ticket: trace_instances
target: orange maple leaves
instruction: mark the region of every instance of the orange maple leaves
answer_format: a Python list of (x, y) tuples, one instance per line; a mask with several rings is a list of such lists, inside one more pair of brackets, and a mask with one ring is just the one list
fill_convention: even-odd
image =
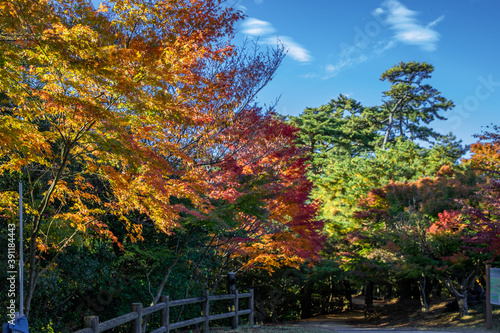
[[(210, 217), (214, 210), (214, 199), (235, 204), (242, 195), (259, 197), (269, 215), (259, 231), (247, 229), (257, 240), (250, 246), (264, 248), (267, 253), (303, 259), (315, 255), (319, 248), (318, 225), (313, 219), (315, 206), (306, 203), (310, 184), (305, 180), (303, 163), (293, 143), (295, 131), (270, 115), (262, 116), (245, 110), (255, 95), (273, 76), (283, 57), (283, 50), (279, 48), (266, 54), (248, 53), (231, 45), (235, 22), (242, 17), (241, 13), (214, 0), (164, 1), (117, 0), (104, 2), (96, 9), (86, 0), (53, 1), (10, 0), (2, 4), (3, 11), (0, 15), (2, 25), (1, 50), (0, 172), (3, 176), (13, 172), (28, 180), (31, 200), (26, 203), (34, 219), (30, 237), (33, 252), (56, 250), (73, 239), (76, 232), (93, 231), (95, 235), (117, 242), (106, 221), (106, 216), (113, 216), (124, 223), (132, 240), (140, 239), (141, 225), (129, 216), (136, 214), (146, 217), (161, 232), (172, 233), (188, 215), (202, 220)], [(242, 230), (252, 224), (250, 214), (243, 213), (239, 216)], [(11, 206), (12, 191), (0, 194), (2, 206)], [(255, 124), (259, 124), (252, 136), (247, 135)]]

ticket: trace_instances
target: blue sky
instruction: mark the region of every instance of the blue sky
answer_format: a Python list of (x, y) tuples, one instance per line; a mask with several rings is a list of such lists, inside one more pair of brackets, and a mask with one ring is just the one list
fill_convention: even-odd
[(367, 106), (380, 105), (383, 91), (388, 90), (390, 85), (378, 80), (383, 72), (402, 61), (417, 61), (431, 63), (435, 68), (432, 79), (427, 82), (441, 92), (443, 96), (454, 101), (456, 108), (442, 114), (449, 120), (432, 123), (433, 127), (442, 133), (453, 132), (467, 144), (477, 141), (471, 135), (481, 132), (490, 123), (500, 124), (500, 2), (496, 0), (459, 0), (455, 1), (419, 0), (363, 0), (349, 1), (327, 0), (238, 0), (235, 5), (245, 13), (246, 19), (238, 24), (237, 41), (247, 38), (255, 39), (264, 44), (275, 45), (278, 38), (288, 49), (287, 56), (272, 82), (258, 94), (259, 104), (270, 105), (280, 96), (277, 112), (286, 115), (298, 115), (307, 107), (318, 107), (343, 93)]

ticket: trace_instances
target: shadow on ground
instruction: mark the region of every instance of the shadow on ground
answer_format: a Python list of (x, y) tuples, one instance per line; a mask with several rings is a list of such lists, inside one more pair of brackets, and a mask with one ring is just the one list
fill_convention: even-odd
[[(374, 310), (368, 314), (364, 314), (364, 297), (354, 297), (353, 302), (353, 310), (339, 313), (321, 316), (295, 323), (298, 327), (312, 327), (329, 331), (343, 332), (348, 331), (367, 331), (376, 330), (380, 332), (387, 331), (392, 332), (401, 330), (406, 332), (428, 330), (450, 332), (486, 332), (484, 308), (484, 303), (470, 308), (470, 315), (460, 318), (457, 313), (448, 311), (446, 305), (453, 299), (439, 299), (431, 302), (429, 312), (422, 312), (419, 301), (399, 302), (395, 300), (387, 301), (374, 301)], [(500, 332), (500, 309), (494, 312), (494, 325), (493, 330), (487, 332)]]

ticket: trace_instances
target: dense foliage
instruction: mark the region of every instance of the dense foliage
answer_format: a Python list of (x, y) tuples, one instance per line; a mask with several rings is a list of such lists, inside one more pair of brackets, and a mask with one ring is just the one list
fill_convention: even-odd
[[(24, 183), (26, 282), (25, 311), (33, 331), (69, 331), (80, 327), (84, 315), (99, 315), (104, 321), (129, 311), (130, 303), (156, 304), (165, 293), (176, 299), (198, 296), (202, 291), (225, 292), (225, 274), (235, 271), (241, 288), (256, 288), (257, 320), (268, 321), (302, 318), (349, 308), (351, 295), (362, 290), (370, 307), (376, 285), (384, 288), (386, 297), (413, 298), (409, 290), (415, 289), (424, 309), (428, 307), (431, 287), (444, 287), (457, 300), (461, 315), (466, 315), (468, 292), (481, 277), (484, 263), (498, 262), (500, 253), (499, 200), (500, 133), (498, 126), (478, 136), (479, 141), (470, 147), (470, 159), (459, 160), (469, 150), (451, 134), (436, 133), (431, 126), (434, 119), (443, 119), (454, 104), (428, 83), (434, 68), (425, 62), (402, 62), (384, 72), (379, 79), (391, 85), (382, 95), (382, 105), (366, 106), (343, 95), (290, 119), (255, 105), (255, 95), (273, 78), (286, 52), (281, 45), (261, 51), (258, 44), (231, 45), (236, 23), (243, 15), (219, 0), (164, 1), (108, 0), (96, 7), (88, 0), (11, 0), (0, 3), (0, 223), (4, 231), (10, 223), (18, 226), (18, 182)], [(191, 319), (200, 309), (183, 307), (170, 314), (173, 319)], [(0, 304), (7, 305), (7, 285), (1, 284)], [(0, 248), (8, 248), (8, 234), (0, 233)], [(7, 251), (0, 251), (0, 262), (7, 262)], [(0, 279), (6, 280), (7, 270), (0, 271)]]
[[(243, 14), (217, 1), (151, 1), (119, 0), (102, 2), (96, 9), (90, 1), (14, 0), (0, 4), (0, 90), (1, 94), (0, 125), (0, 211), (3, 229), (18, 219), (17, 183), (23, 181), (25, 189), (26, 290), (24, 311), (35, 330), (52, 326), (63, 332), (80, 325), (83, 314), (98, 314), (105, 319), (125, 312), (131, 302), (156, 303), (161, 294), (169, 293), (174, 299), (199, 294), (203, 288), (216, 290), (223, 272), (256, 269), (271, 271), (284, 266), (297, 266), (307, 260), (316, 260), (322, 244), (322, 223), (316, 219), (317, 205), (307, 199), (312, 184), (305, 176), (306, 167), (303, 150), (295, 145), (296, 130), (270, 110), (265, 111), (253, 104), (254, 95), (271, 80), (285, 54), (281, 45), (262, 51), (248, 43), (238, 47), (231, 44), (235, 24)], [(2, 246), (7, 249), (7, 240), (2, 233)], [(7, 304), (7, 293), (2, 293), (2, 304)]]
[(478, 137), (482, 140), (471, 147), (471, 159), (459, 161), (468, 150), (453, 135), (437, 133), (429, 126), (434, 119), (445, 119), (444, 112), (453, 107), (453, 102), (444, 98), (438, 90), (426, 83), (434, 69), (432, 65), (412, 61), (407, 63), (402, 62), (382, 74), (381, 80), (391, 84), (390, 90), (383, 92), (383, 105), (367, 107), (342, 95), (320, 108), (308, 108), (300, 116), (291, 118), (291, 122), (299, 127), (298, 143), (307, 149), (311, 157), (310, 179), (314, 182), (312, 198), (321, 202), (320, 215), (325, 222), (328, 239), (323, 255), (341, 268), (353, 285), (360, 286), (365, 295), (366, 305), (371, 307), (375, 284), (385, 290), (383, 296), (391, 297), (393, 288), (401, 301), (415, 296), (421, 300), (423, 309), (428, 309), (431, 289), (439, 292), (443, 286), (456, 298), (462, 315), (467, 314), (467, 295), (483, 272), (484, 263), (496, 257), (498, 240), (497, 199), (498, 134), (489, 132)]

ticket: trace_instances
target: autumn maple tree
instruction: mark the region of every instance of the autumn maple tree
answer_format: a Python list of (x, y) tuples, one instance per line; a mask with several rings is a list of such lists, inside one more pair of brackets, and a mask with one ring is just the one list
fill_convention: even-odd
[[(380, 188), (372, 189), (358, 204), (359, 210), (353, 215), (361, 223), (347, 237), (350, 251), (343, 252), (345, 267), (361, 274), (366, 267), (378, 267), (378, 274), (395, 274), (400, 277), (408, 277), (419, 281), (422, 305), (428, 308), (425, 286), (431, 281), (438, 279), (456, 299), (461, 317), (468, 313), (467, 295), (474, 285), (484, 263), (494, 261), (499, 254), (498, 227), (498, 194), (500, 193), (498, 183), (498, 128), (493, 125), (493, 130), (477, 136), (481, 140), (471, 146), (472, 157), (464, 160), (462, 164), (445, 164), (434, 177), (423, 177), (407, 182), (392, 182)], [(436, 162), (443, 163), (442, 152), (459, 152), (460, 148), (447, 139), (440, 148), (435, 146), (427, 159), (428, 167)], [(370, 273), (372, 281), (380, 278), (373, 269)]]
[[(140, 216), (152, 222), (159, 231), (169, 233), (180, 226), (180, 217), (186, 214), (202, 218), (208, 216), (213, 207), (206, 193), (213, 191), (207, 166), (219, 162), (220, 131), (234, 123), (234, 111), (244, 107), (272, 77), (283, 56), (282, 49), (265, 54), (242, 52), (230, 44), (235, 22), (242, 17), (241, 13), (214, 0), (172, 1), (147, 1), (127, 0), (103, 1), (96, 10), (90, 1), (10, 0), (0, 3), (0, 104), (0, 173), (3, 178), (22, 179), (27, 188), (26, 212), (30, 217), (26, 227), (29, 247), (26, 310), (27, 316), (38, 280), (52, 265), (65, 246), (73, 242), (86, 242), (79, 235), (89, 232), (121, 246), (102, 216), (114, 216), (124, 225), (132, 240), (141, 240), (142, 222), (131, 216)], [(0, 192), (2, 212), (7, 218), (16, 212), (16, 192), (13, 186)]]
[(468, 314), (468, 294), (473, 288), (479, 274), (481, 267), (485, 260), (489, 257), (489, 253), (481, 253), (475, 250), (468, 241), (470, 236), (473, 231), (473, 225), (467, 215), (460, 212), (451, 210), (452, 211), (444, 211), (439, 214), (439, 220), (433, 223), (428, 230), (428, 234), (431, 245), (433, 255), (439, 260), (435, 267), (437, 275), (452, 295), (457, 301), (459, 309), (459, 315), (463, 316)]
[(493, 125), (488, 131), (476, 136), (480, 140), (471, 146), (472, 157), (467, 161), (481, 176), (485, 180), (477, 194), (476, 198), (480, 203), (480, 207), (467, 206), (466, 209), (470, 219), (473, 222), (474, 232), (468, 241), (480, 247), (483, 252), (490, 253), (492, 257), (490, 261), (494, 261), (500, 254), (500, 226), (498, 222), (500, 217), (500, 207), (499, 203), (500, 189), (499, 173), (500, 169), (500, 129), (497, 125)]
[(297, 146), (295, 142), (298, 129), (280, 120), (274, 112), (261, 113), (258, 109), (253, 108), (240, 113), (234, 126), (228, 129), (224, 135), (239, 143), (238, 149), (232, 151), (212, 174), (216, 190), (210, 195), (230, 205), (231, 216), (225, 248), (227, 255), (242, 259), (244, 264), (238, 269), (263, 268), (271, 271), (284, 266), (296, 266), (309, 259), (317, 259), (323, 243), (322, 229), (324, 224), (316, 218), (318, 203), (310, 202), (309, 195), (313, 184), (306, 177), (307, 170), (306, 166), (305, 151)]
[[(453, 229), (447, 221), (457, 221), (453, 219), (447, 219), (449, 211), (461, 210), (463, 202), (473, 197), (476, 190), (478, 179), (472, 171), (462, 166), (444, 165), (434, 177), (423, 177), (412, 182), (391, 182), (383, 187), (371, 190), (368, 195), (359, 202), (359, 209), (354, 215), (360, 222), (360, 228), (352, 233), (364, 242), (357, 241), (351, 251), (350, 257), (380, 266), (384, 263), (398, 279), (407, 278), (419, 281), (422, 306), (428, 310), (428, 304), (425, 286), (434, 278), (440, 279), (460, 303), (461, 307), (471, 280), (476, 281), (478, 262), (467, 261), (463, 258), (469, 259), (472, 252), (463, 248), (466, 244), (466, 234), (461, 231), (469, 226), (467, 221), (460, 222), (460, 230)], [(469, 254), (457, 261), (457, 265), (448, 265), (453, 254), (465, 252)], [(363, 243), (362, 251), (357, 248)], [(464, 283), (463, 276), (468, 277)], [(384, 273), (389, 274), (388, 269)]]
[[(182, 247), (185, 242), (181, 241), (175, 245), (176, 253), (169, 258), (164, 258), (170, 265), (162, 279), (152, 284), (153, 295), (152, 300), (153, 304), (159, 301), (172, 271), (181, 258), (190, 252), (197, 252), (197, 262), (190, 264), (193, 268), (193, 275), (201, 276), (205, 280), (217, 285), (218, 276), (223, 276), (226, 271), (241, 272), (256, 269), (272, 272), (283, 267), (296, 267), (305, 262), (313, 262), (320, 258), (318, 254), (322, 247), (324, 238), (322, 234), (323, 223), (315, 217), (319, 206), (308, 198), (312, 185), (306, 178), (306, 171), (304, 150), (298, 147), (295, 143), (297, 129), (286, 123), (272, 110), (265, 112), (257, 106), (250, 108), (246, 108), (236, 113), (232, 125), (219, 132), (216, 156), (221, 162), (205, 165), (211, 189), (205, 196), (213, 208), (204, 216), (182, 214), (180, 218), (184, 227), (183, 233), (191, 233), (188, 237), (197, 238), (196, 249)], [(196, 273), (198, 265), (209, 258), (211, 270)], [(180, 232), (175, 238), (184, 238)], [(184, 297), (188, 297), (188, 285)]]
[(493, 130), (476, 136), (481, 140), (471, 146), (472, 157), (463, 161), (465, 165), (473, 169), (477, 175), (476, 191), (467, 196), (467, 200), (460, 200), (460, 210), (446, 210), (439, 214), (439, 220), (433, 223), (428, 230), (434, 254), (440, 261), (436, 269), (444, 284), (458, 302), (460, 316), (466, 315), (468, 311), (467, 297), (469, 291), (473, 286), (485, 262), (493, 262), (500, 253), (499, 229), (498, 222), (499, 213), (498, 197), (500, 192), (498, 183), (499, 143), (498, 127), (494, 125)]

